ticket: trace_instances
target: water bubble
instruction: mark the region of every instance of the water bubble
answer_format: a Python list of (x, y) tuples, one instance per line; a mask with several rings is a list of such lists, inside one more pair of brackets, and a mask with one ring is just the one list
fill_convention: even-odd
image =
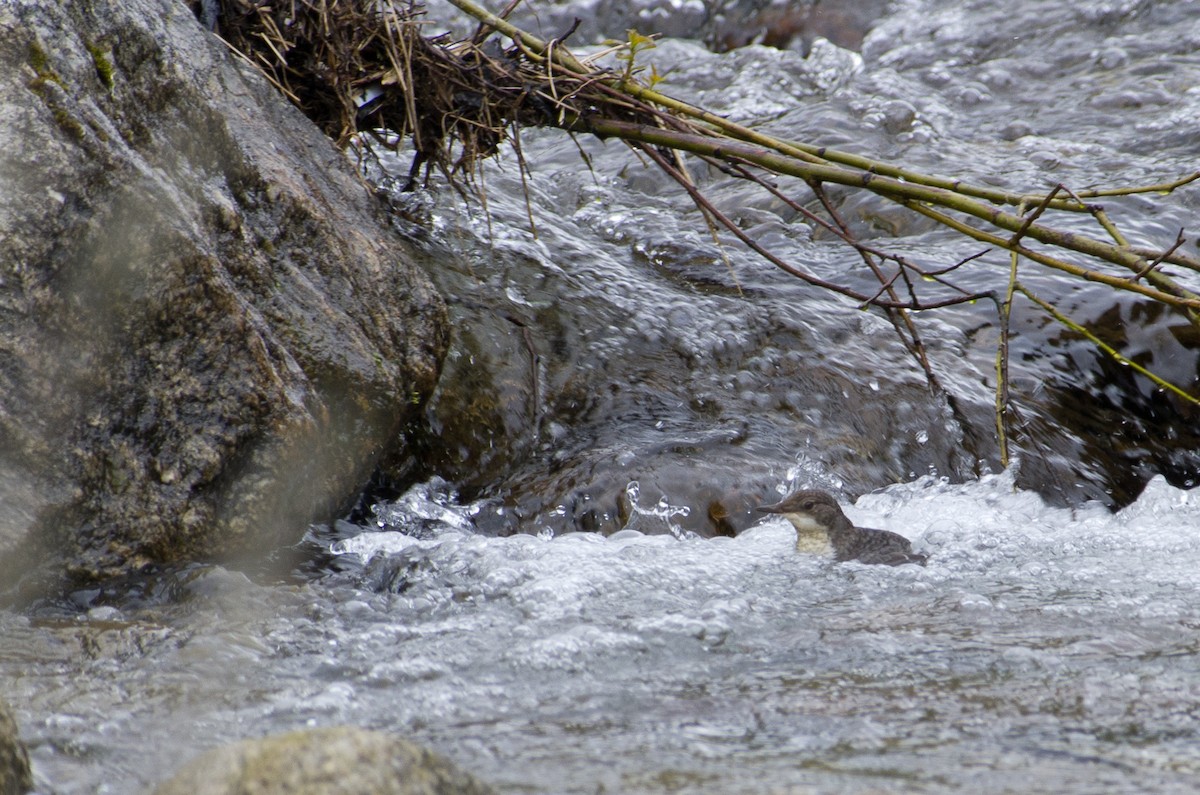
[(974, 593), (969, 593), (962, 596), (959, 600), (958, 605), (960, 609), (967, 610), (986, 610), (993, 607), (992, 600), (982, 594)]

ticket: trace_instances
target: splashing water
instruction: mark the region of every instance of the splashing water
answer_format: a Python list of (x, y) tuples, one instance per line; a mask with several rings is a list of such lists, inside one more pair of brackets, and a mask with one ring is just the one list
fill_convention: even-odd
[[(1114, 517), (1101, 508), (1052, 509), (1031, 494), (1014, 492), (1006, 476), (962, 487), (928, 479), (867, 497), (847, 510), (855, 521), (904, 532), (933, 557), (928, 568), (838, 565), (794, 554), (792, 530), (776, 519), (733, 539), (680, 539), (625, 531), (616, 539), (576, 533), (548, 541), (530, 537), (490, 539), (452, 533), (402, 561), (404, 569), (420, 573), (392, 591), (385, 610), (409, 628), (401, 670), (419, 669), (423, 687), (403, 675), (387, 681), (409, 691), (395, 719), (403, 727), (437, 710), (442, 723), (476, 725), (497, 723), (525, 758), (542, 760), (511, 781), (555, 791), (593, 791), (597, 781), (622, 792), (642, 777), (700, 776), (690, 791), (761, 791), (761, 785), (865, 786), (877, 777), (998, 792), (1035, 772), (1053, 777), (1047, 791), (1072, 791), (1069, 780), (1150, 780), (1168, 788), (1200, 765), (1193, 743), (1197, 641), (1187, 628), (1200, 618), (1200, 585), (1193, 576), (1200, 559), (1200, 506), (1186, 494), (1156, 481), (1138, 503)], [(587, 783), (566, 787), (560, 765), (588, 770)], [(570, 731), (582, 741), (564, 749), (546, 726)], [(755, 786), (737, 784), (746, 769), (754, 769)], [(491, 771), (502, 778), (513, 773), (502, 763)], [(523, 709), (540, 715), (527, 723)]]
[[(932, 556), (927, 567), (838, 564), (795, 553), (793, 531), (781, 520), (768, 520), (733, 539), (641, 534), (484, 537), (463, 528), (476, 506), (459, 506), (434, 483), (423, 494), (454, 516), (432, 528), (421, 505), (412, 510), (419, 534), (344, 525), (334, 547), (345, 567), (300, 587), (262, 586), (216, 567), (182, 581), (183, 603), (156, 613), (96, 614), (54, 629), (0, 613), (7, 696), (19, 705), (38, 769), (57, 782), (80, 781), (79, 792), (120, 771), (150, 783), (195, 750), (191, 737), (218, 739), (342, 722), (393, 730), (440, 750), (507, 792), (765, 792), (807, 787), (829, 790), (1097, 792), (1187, 792), (1200, 770), (1200, 648), (1194, 629), (1200, 622), (1200, 503), (1157, 479), (1137, 502), (1115, 516), (1098, 507), (1054, 509), (999, 475), (961, 486), (929, 478), (864, 497), (845, 509), (855, 522), (901, 532)], [(129, 774), (130, 759), (146, 760), (139, 737), (155, 737), (154, 761)], [(81, 641), (91, 652), (82, 664), (74, 651)], [(420, 490), (399, 501), (411, 508)]]

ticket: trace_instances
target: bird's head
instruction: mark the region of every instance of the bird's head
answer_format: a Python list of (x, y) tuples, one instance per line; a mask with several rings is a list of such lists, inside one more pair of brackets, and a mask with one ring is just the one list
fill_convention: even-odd
[(778, 503), (759, 507), (757, 511), (782, 515), (787, 519), (801, 532), (819, 530), (827, 532), (846, 520), (838, 504), (831, 494), (818, 490), (801, 490), (790, 495)]

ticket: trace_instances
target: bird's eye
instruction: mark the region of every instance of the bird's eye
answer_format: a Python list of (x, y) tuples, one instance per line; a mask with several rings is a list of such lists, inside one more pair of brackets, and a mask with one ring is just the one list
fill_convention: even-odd
[(807, 500), (802, 503), (802, 508), (806, 510), (811, 510), (815, 504), (813, 500)]

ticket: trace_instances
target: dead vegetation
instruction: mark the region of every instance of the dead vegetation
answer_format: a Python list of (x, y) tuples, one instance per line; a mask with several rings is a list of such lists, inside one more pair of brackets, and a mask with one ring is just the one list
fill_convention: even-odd
[[(480, 162), (510, 144), (521, 161), (520, 128), (541, 126), (623, 140), (674, 179), (689, 194), (710, 225), (729, 233), (776, 267), (819, 288), (838, 293), (885, 313), (935, 389), (940, 389), (912, 312), (984, 300), (995, 304), (1001, 339), (997, 349), (997, 430), (1002, 460), (1007, 464), (1007, 425), (1011, 412), (1007, 378), (1008, 318), (1014, 300), (1021, 296), (1126, 365), (1137, 367), (1020, 281), (1023, 267), (1046, 267), (1169, 307), (1200, 332), (1200, 297), (1167, 273), (1167, 266), (1200, 273), (1200, 260), (1182, 253), (1183, 233), (1159, 251), (1131, 246), (1099, 203), (1105, 196), (1170, 192), (1200, 177), (1195, 173), (1161, 185), (1076, 192), (1061, 184), (1047, 193), (1015, 193), (920, 173), (869, 158), (769, 136), (655, 91), (656, 76), (639, 70), (636, 56), (653, 42), (635, 33), (610, 52), (624, 68), (599, 68), (596, 59), (579, 60), (564, 46), (572, 31), (546, 42), (505, 22), (506, 11), (494, 15), (469, 0), (450, 0), (480, 22), (474, 35), (463, 41), (424, 36), (421, 6), (398, 0), (223, 0), (219, 34), (343, 147), (359, 136), (369, 136), (379, 145), (393, 147), (410, 137), (415, 154), (408, 187), (436, 168), (454, 184), (469, 183)], [(758, 185), (852, 247), (879, 282), (872, 293), (821, 278), (760, 245), (710, 203), (689, 176), (686, 156)], [(874, 192), (986, 246), (1010, 252), (1010, 275), (1004, 290), (979, 292), (957, 287), (953, 276), (979, 255), (931, 268), (856, 240), (824, 188), (830, 184)], [(775, 186), (780, 174), (802, 179), (818, 198), (815, 206), (802, 205)], [(1062, 214), (1091, 216), (1097, 230), (1094, 237), (1051, 225)], [(1184, 389), (1137, 368), (1179, 400), (1200, 403)]]

